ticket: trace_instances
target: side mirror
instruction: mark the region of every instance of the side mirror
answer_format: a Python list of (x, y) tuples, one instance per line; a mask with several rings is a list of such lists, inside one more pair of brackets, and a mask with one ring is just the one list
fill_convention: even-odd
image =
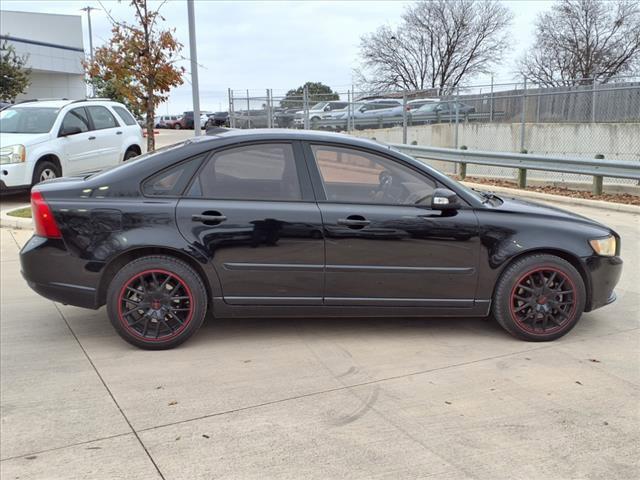
[(82, 133), (82, 131), (79, 127), (75, 126), (69, 126), (71, 127), (62, 128), (60, 131), (59, 136), (61, 137), (65, 137), (77, 134)]
[(436, 188), (432, 196), (431, 207), (434, 210), (439, 210), (443, 211), (448, 210), (455, 210), (461, 208), (461, 203), (459, 198), (457, 194), (449, 189), (443, 188)]
[(326, 105), (323, 110), (323, 111), (327, 112), (325, 111), (330, 111), (331, 109), (330, 105)]

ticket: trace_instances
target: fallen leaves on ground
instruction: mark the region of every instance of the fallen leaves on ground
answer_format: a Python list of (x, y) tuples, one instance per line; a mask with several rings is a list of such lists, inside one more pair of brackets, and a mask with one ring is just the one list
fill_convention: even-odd
[[(522, 190), (526, 191), (558, 195), (585, 199), (607, 201), (609, 202), (640, 206), (640, 196), (627, 193), (621, 193), (617, 194), (609, 193), (604, 193), (600, 195), (596, 195), (589, 191), (571, 189), (564, 187), (548, 185), (549, 186), (529, 186)], [(508, 188), (518, 189), (517, 183), (506, 180), (472, 177), (466, 176), (465, 181), (474, 183), (498, 186)]]

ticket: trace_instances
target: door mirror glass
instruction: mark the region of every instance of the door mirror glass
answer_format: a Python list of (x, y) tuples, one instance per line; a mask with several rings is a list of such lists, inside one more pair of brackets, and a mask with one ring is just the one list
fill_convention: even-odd
[(431, 208), (434, 210), (455, 210), (461, 208), (461, 203), (457, 194), (449, 189), (443, 188), (436, 188), (433, 193), (431, 204)]
[(60, 134), (61, 135), (58, 136), (65, 137), (77, 134), (82, 133), (82, 131), (80, 127), (76, 126), (66, 126), (61, 129)]

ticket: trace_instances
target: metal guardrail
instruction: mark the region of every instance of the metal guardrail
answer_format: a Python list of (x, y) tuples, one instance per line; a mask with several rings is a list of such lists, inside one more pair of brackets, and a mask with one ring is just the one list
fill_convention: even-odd
[(521, 188), (526, 187), (526, 170), (532, 170), (547, 171), (590, 175), (594, 177), (593, 186), (593, 193), (602, 194), (602, 177), (610, 177), (640, 180), (640, 161), (632, 161), (574, 158), (513, 153), (482, 151), (462, 150), (401, 144), (386, 144), (390, 147), (419, 159), (423, 159), (450, 162), (461, 165), (460, 175), (463, 179), (466, 175), (466, 164), (475, 164), (519, 169), (518, 183)]

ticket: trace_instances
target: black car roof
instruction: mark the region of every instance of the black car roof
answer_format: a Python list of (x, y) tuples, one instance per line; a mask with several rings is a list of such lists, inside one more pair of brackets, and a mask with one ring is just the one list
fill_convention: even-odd
[(383, 147), (388, 148), (378, 142), (371, 140), (338, 133), (307, 130), (298, 130), (281, 128), (267, 129), (220, 129), (214, 131), (208, 132), (206, 136), (200, 137), (196, 137), (190, 141), (199, 142), (214, 142), (225, 139), (232, 139), (238, 141), (283, 140), (297, 140), (346, 143), (378, 148)]

